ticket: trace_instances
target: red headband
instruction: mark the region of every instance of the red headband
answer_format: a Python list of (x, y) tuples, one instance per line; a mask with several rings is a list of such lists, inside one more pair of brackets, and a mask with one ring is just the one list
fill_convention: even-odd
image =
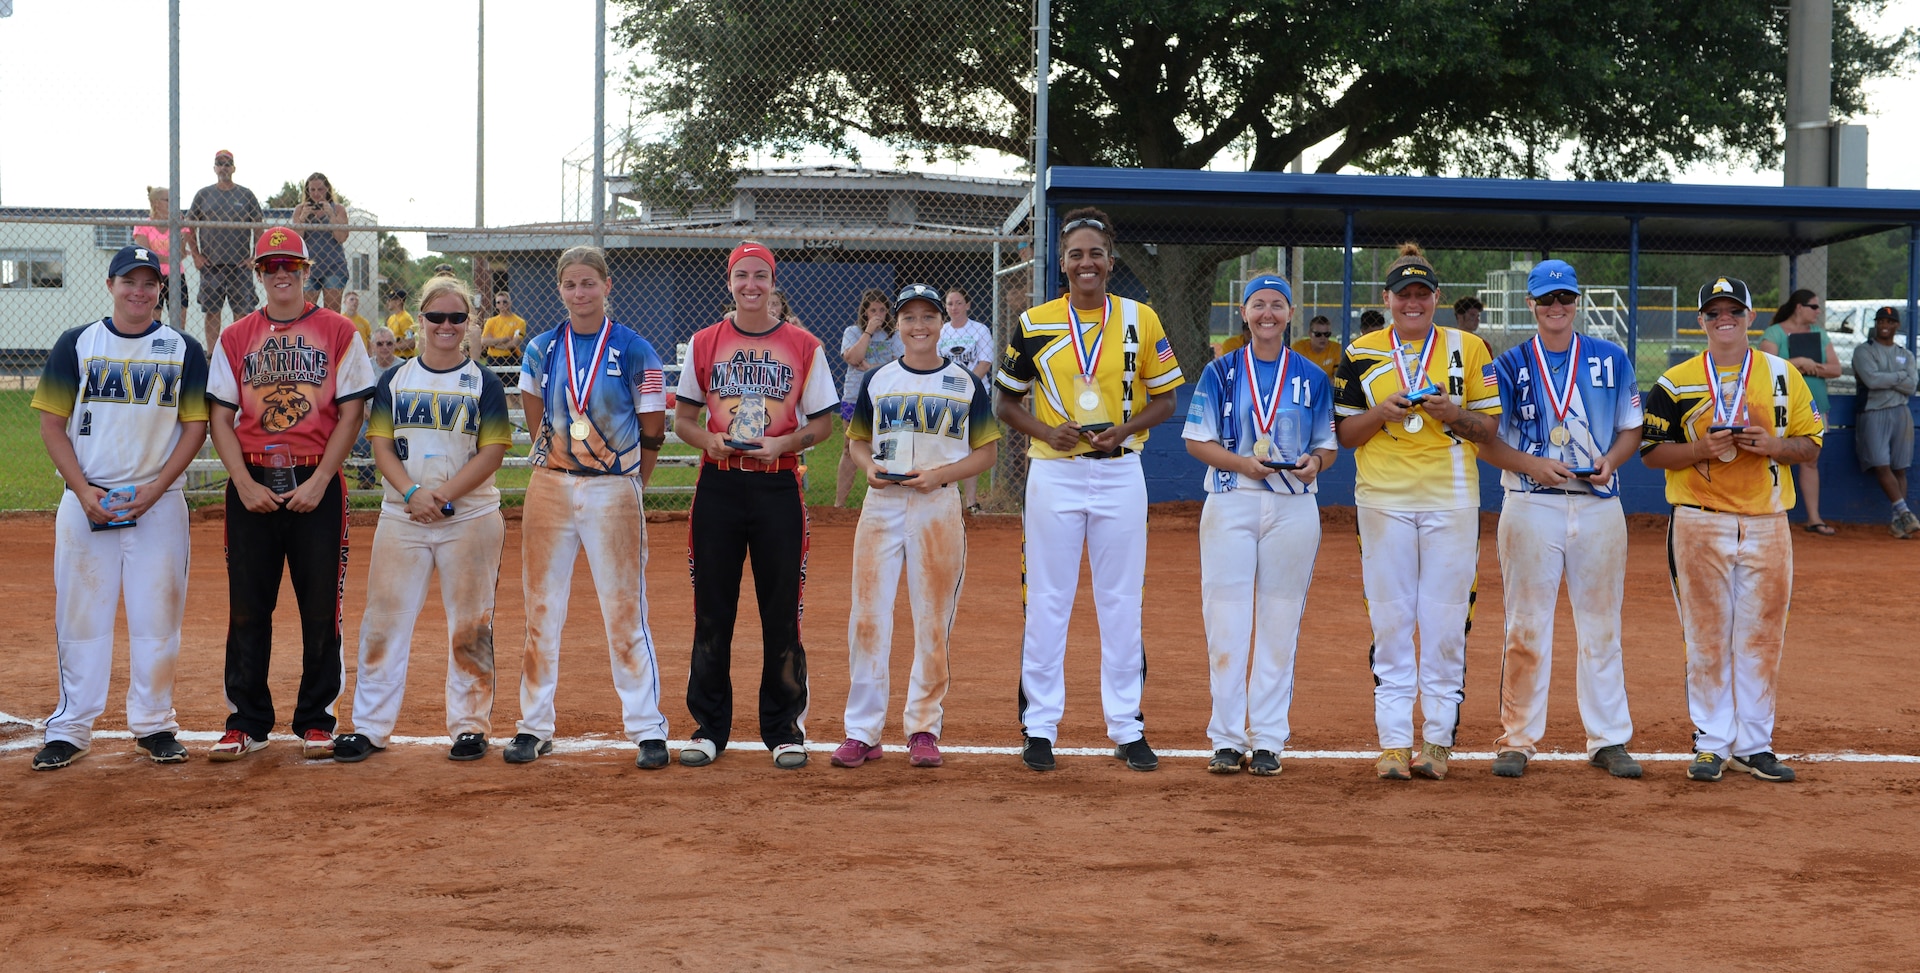
[(745, 257), (756, 257), (765, 261), (769, 268), (770, 274), (774, 273), (777, 267), (774, 255), (767, 247), (756, 243), (743, 243), (732, 250), (728, 258), (727, 264), (729, 275), (735, 264)]

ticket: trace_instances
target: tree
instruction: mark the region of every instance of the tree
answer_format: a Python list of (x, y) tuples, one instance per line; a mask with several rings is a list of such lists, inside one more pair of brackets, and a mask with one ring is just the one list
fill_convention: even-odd
[[(1332, 142), (1319, 170), (1649, 180), (1699, 161), (1771, 163), (1780, 156), (1784, 97), (1786, 9), (1765, 0), (1434, 0), (1203, 0), (1151, 5), (1133, 0), (1053, 0), (1049, 147), (1053, 164), (1194, 169), (1241, 159), (1254, 171), (1278, 171), (1309, 147)], [(879, 140), (907, 158), (963, 157), (978, 149), (1025, 155), (1032, 112), (1031, 6), (1000, 0), (615, 0), (630, 11), (617, 26), (617, 40), (649, 52), (628, 80), (643, 108), (667, 123), (660, 137), (627, 146), (630, 166), (654, 199), (725, 194), (746, 153), (823, 146), (855, 158), (853, 135)], [(1126, 246), (1121, 255), (1149, 287), (1182, 361), (1205, 361), (1206, 312), (1216, 264), (1246, 248)], [(1864, 110), (1864, 81), (1891, 73), (1920, 33), (1874, 38), (1861, 25), (1885, 0), (1835, 0), (1833, 106), (1841, 118)]]

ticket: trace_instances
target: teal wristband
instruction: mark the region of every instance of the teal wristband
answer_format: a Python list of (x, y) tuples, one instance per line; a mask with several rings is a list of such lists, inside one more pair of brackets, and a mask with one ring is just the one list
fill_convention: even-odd
[(413, 494), (420, 488), (420, 484), (416, 483), (407, 490), (403, 495), (403, 504), (409, 503)]

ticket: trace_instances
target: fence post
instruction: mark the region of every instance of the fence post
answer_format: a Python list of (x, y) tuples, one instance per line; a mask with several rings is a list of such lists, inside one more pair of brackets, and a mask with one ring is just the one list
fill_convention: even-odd
[(485, 65), (484, 14), (485, 0), (476, 0), (478, 12), (477, 35), (476, 126), (476, 140), (475, 227), (485, 226), (484, 211), (484, 165)]
[[(170, 126), (168, 233), (170, 262), (167, 318), (174, 328), (183, 330), (185, 307), (183, 282), (184, 278), (183, 262), (188, 254), (182, 244), (180, 151), (181, 137), (180, 86), (180, 0), (169, 0), (169, 104)], [(214, 350), (210, 347), (204, 350), (210, 356)]]
[(596, 0), (595, 41), (594, 69), (595, 73), (593, 146), (592, 207), (591, 213), (593, 246), (604, 247), (604, 221), (605, 162), (604, 151), (605, 114), (605, 70), (606, 0)]
[(1916, 347), (1917, 336), (1920, 336), (1920, 320), (1915, 319), (1920, 316), (1920, 223), (1910, 225), (1908, 278), (1907, 327), (1908, 349), (1912, 352)]
[(1046, 179), (1048, 152), (1050, 45), (1050, 0), (1035, 0), (1035, 79), (1033, 223), (1035, 231), (1034, 252), (1034, 271), (1029, 307), (1037, 307), (1051, 299), (1050, 292), (1052, 256), (1051, 250), (1052, 214), (1046, 203)]
[(1354, 211), (1349, 209), (1344, 211), (1344, 247), (1342, 283), (1343, 291), (1342, 346), (1350, 344), (1352, 340), (1353, 280)]
[(1635, 363), (1637, 373), (1638, 316), (1640, 304), (1639, 294), (1640, 218), (1630, 218), (1629, 235), (1628, 268), (1628, 325), (1626, 337), (1629, 361)]

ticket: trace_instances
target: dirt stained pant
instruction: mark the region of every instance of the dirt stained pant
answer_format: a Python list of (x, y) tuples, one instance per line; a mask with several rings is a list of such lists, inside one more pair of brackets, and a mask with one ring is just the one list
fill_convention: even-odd
[(881, 742), (890, 690), (890, 660), (896, 597), (903, 569), (913, 620), (914, 655), (902, 723), (907, 735), (924, 732), (939, 736), (942, 728), (942, 705), (950, 683), (949, 644), (954, 616), (964, 579), (966, 545), (960, 491), (950, 484), (926, 494), (901, 486), (868, 490), (855, 535), (849, 632), (850, 686), (844, 721), (847, 736), (875, 746)]
[(1083, 549), (1090, 564), (1101, 651), (1101, 697), (1108, 737), (1122, 745), (1145, 736), (1141, 710), (1146, 664), (1141, 626), (1144, 577), (1147, 559), (1147, 492), (1138, 452), (1109, 459), (1069, 458), (1031, 460), (1026, 488), (1023, 539), (1025, 614), (1019, 704), (1024, 735), (1057, 741), (1057, 728), (1065, 707), (1065, 652)]
[(1200, 521), (1201, 585), (1213, 708), (1207, 732), (1215, 749), (1283, 751), (1290, 736), (1289, 717), (1300, 623), (1322, 533), (1316, 496), (1245, 488), (1207, 495)]
[(584, 550), (600, 603), (615, 689), (621, 700), (624, 732), (632, 742), (667, 739), (667, 722), (660, 709), (660, 687), (655, 645), (649, 627), (645, 580), (647, 541), (640, 479), (634, 475), (576, 476), (536, 467), (529, 482), (522, 518), (522, 555), (527, 623), (521, 686), (519, 731), (545, 740), (553, 738), (559, 657), (576, 559)]
[(1633, 733), (1625, 686), (1621, 638), (1621, 613), (1627, 557), (1627, 533), (1623, 510), (1618, 497), (1601, 498), (1585, 492), (1553, 494), (1508, 491), (1497, 529), (1505, 611), (1505, 637), (1501, 675), (1501, 734), (1495, 750), (1534, 754), (1546, 726), (1556, 608), (1563, 574), (1577, 631), (1577, 696), (1589, 757), (1606, 746), (1627, 744)]
[(175, 665), (179, 651), (189, 563), (188, 512), (180, 490), (167, 491), (132, 527), (93, 531), (76, 495), (64, 491), (57, 514), (54, 564), (55, 626), (60, 688), (57, 706), (46, 722), (46, 741), (66, 741), (82, 749), (89, 748), (93, 723), (105, 710), (112, 668), (115, 618), (124, 597), (130, 638), (127, 723), (135, 737), (179, 730), (172, 703)]
[(1688, 706), (1695, 728), (1694, 751), (1726, 757), (1745, 756), (1772, 749), (1778, 670), (1781, 662), (1792, 587), (1792, 536), (1786, 513), (1751, 516), (1675, 506), (1668, 533), (1670, 571), (1686, 646)]
[(456, 522), (418, 523), (404, 516), (383, 515), (379, 520), (372, 546), (367, 602), (363, 615), (352, 716), (354, 729), (382, 748), (388, 745), (400, 710), (406, 686), (412, 636), (433, 575), (438, 572), (442, 604), (448, 623), (448, 665), (445, 683), (446, 723), (450, 738), (466, 733), (490, 734), (495, 685), (493, 616), (504, 533), (504, 519), (497, 509), (481, 516)]
[[(1440, 747), (1453, 747), (1464, 690), (1466, 631), (1478, 561), (1478, 508), (1414, 511), (1392, 510), (1361, 506), (1357, 508), (1363, 582), (1375, 642), (1370, 662), (1375, 681), (1375, 722), (1382, 749), (1413, 747), (1413, 708), (1417, 691), (1423, 718), (1421, 739)], [(1414, 647), (1417, 627), (1420, 649)]]

